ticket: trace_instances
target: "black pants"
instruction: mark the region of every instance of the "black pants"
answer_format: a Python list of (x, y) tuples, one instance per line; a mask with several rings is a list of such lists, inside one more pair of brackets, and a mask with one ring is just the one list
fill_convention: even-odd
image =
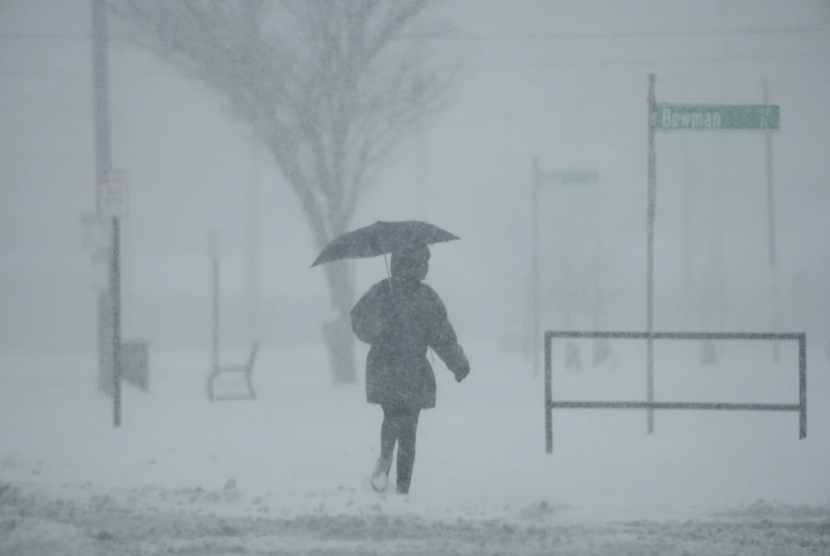
[(405, 408), (383, 405), (384, 417), (381, 429), (381, 458), (391, 462), (396, 440), (398, 442), (397, 465), (397, 491), (404, 494), (408, 493), (410, 486), (415, 458), (415, 452), (416, 438), (420, 409)]

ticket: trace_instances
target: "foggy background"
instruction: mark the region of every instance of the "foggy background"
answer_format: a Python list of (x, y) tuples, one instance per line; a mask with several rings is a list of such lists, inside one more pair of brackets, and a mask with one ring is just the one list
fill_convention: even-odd
[[(808, 343), (826, 342), (830, 331), (828, 208), (830, 204), (830, 4), (822, 0), (609, 0), (603, 1), (457, 0), (446, 4), (441, 13), (458, 27), (458, 37), (431, 46), (465, 65), (448, 110), (427, 129), (422, 169), (418, 164), (416, 136), (398, 151), (371, 195), (358, 208), (352, 229), (378, 220), (423, 219), (461, 236), (463, 241), (434, 246), (429, 281), (443, 297), (461, 338), (481, 337), (515, 349), (525, 326), (530, 264), (530, 190), (534, 155), (545, 171), (590, 170), (600, 172), (599, 184), (581, 188), (544, 188), (540, 195), (543, 328), (594, 328), (592, 263), (603, 261), (598, 278), (604, 306), (600, 327), (645, 330), (647, 73), (657, 73), (657, 102), (761, 104), (761, 79), (769, 79), (769, 103), (781, 105), (781, 128), (774, 134), (775, 210), (783, 330), (808, 332)], [(124, 338), (147, 338), (154, 346), (210, 349), (210, 269), (206, 230), (221, 228), (226, 255), (222, 262), (222, 343), (248, 344), (246, 295), (247, 189), (253, 176), (246, 127), (227, 116), (221, 98), (124, 41), (112, 40), (110, 54), (113, 166), (129, 170), (131, 215), (123, 222)], [(81, 243), (80, 213), (95, 206), (95, 169), (89, 2), (85, 0), (0, 0), (0, 350), (87, 351), (95, 345), (95, 286), (107, 283), (104, 265), (92, 265)], [(677, 133), (657, 135), (657, 216), (655, 234), (655, 330), (774, 330), (769, 257), (763, 132)], [(329, 315), (329, 296), (321, 269), (308, 269), (317, 252), (299, 204), (265, 150), (257, 153), (255, 176), (259, 189), (260, 337), (264, 343), (321, 343), (320, 325)], [(355, 261), (359, 292), (386, 275), (382, 259)], [(689, 210), (688, 237), (684, 232), (684, 202)], [(566, 324), (562, 302), (570, 299)]]

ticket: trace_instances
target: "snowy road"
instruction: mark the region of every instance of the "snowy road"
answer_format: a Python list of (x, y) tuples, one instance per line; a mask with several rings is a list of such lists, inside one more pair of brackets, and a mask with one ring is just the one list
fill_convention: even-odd
[(106, 496), (91, 495), (85, 501), (49, 498), (7, 483), (0, 486), (0, 545), (5, 556), (69, 556), (123, 554), (157, 555), (378, 554), (492, 555), (501, 554), (583, 556), (595, 555), (636, 556), (652, 554), (663, 556), (774, 555), (830, 555), (830, 508), (796, 508), (759, 502), (729, 515), (677, 520), (670, 519), (596, 522), (571, 519), (550, 508), (526, 508), (517, 519), (460, 517), (435, 520), (410, 513), (385, 512), (383, 500), (373, 507), (351, 515), (308, 514), (285, 518), (269, 516), (221, 517), (211, 513), (193, 512), (191, 508), (174, 511), (151, 507), (134, 495), (128, 503)]

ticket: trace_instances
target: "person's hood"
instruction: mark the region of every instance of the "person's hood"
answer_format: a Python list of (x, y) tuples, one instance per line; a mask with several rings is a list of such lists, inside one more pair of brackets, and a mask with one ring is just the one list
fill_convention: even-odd
[(411, 277), (417, 268), (430, 260), (430, 252), (427, 245), (419, 245), (393, 252), (391, 259), (391, 268), (390, 272), (392, 277)]

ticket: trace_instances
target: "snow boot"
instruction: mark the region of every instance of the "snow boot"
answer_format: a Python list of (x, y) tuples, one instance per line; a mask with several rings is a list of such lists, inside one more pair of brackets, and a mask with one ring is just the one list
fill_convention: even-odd
[(388, 475), (391, 468), (392, 458), (386, 459), (380, 457), (377, 461), (375, 469), (371, 477), (371, 485), (374, 490), (379, 493), (385, 492), (388, 486)]

